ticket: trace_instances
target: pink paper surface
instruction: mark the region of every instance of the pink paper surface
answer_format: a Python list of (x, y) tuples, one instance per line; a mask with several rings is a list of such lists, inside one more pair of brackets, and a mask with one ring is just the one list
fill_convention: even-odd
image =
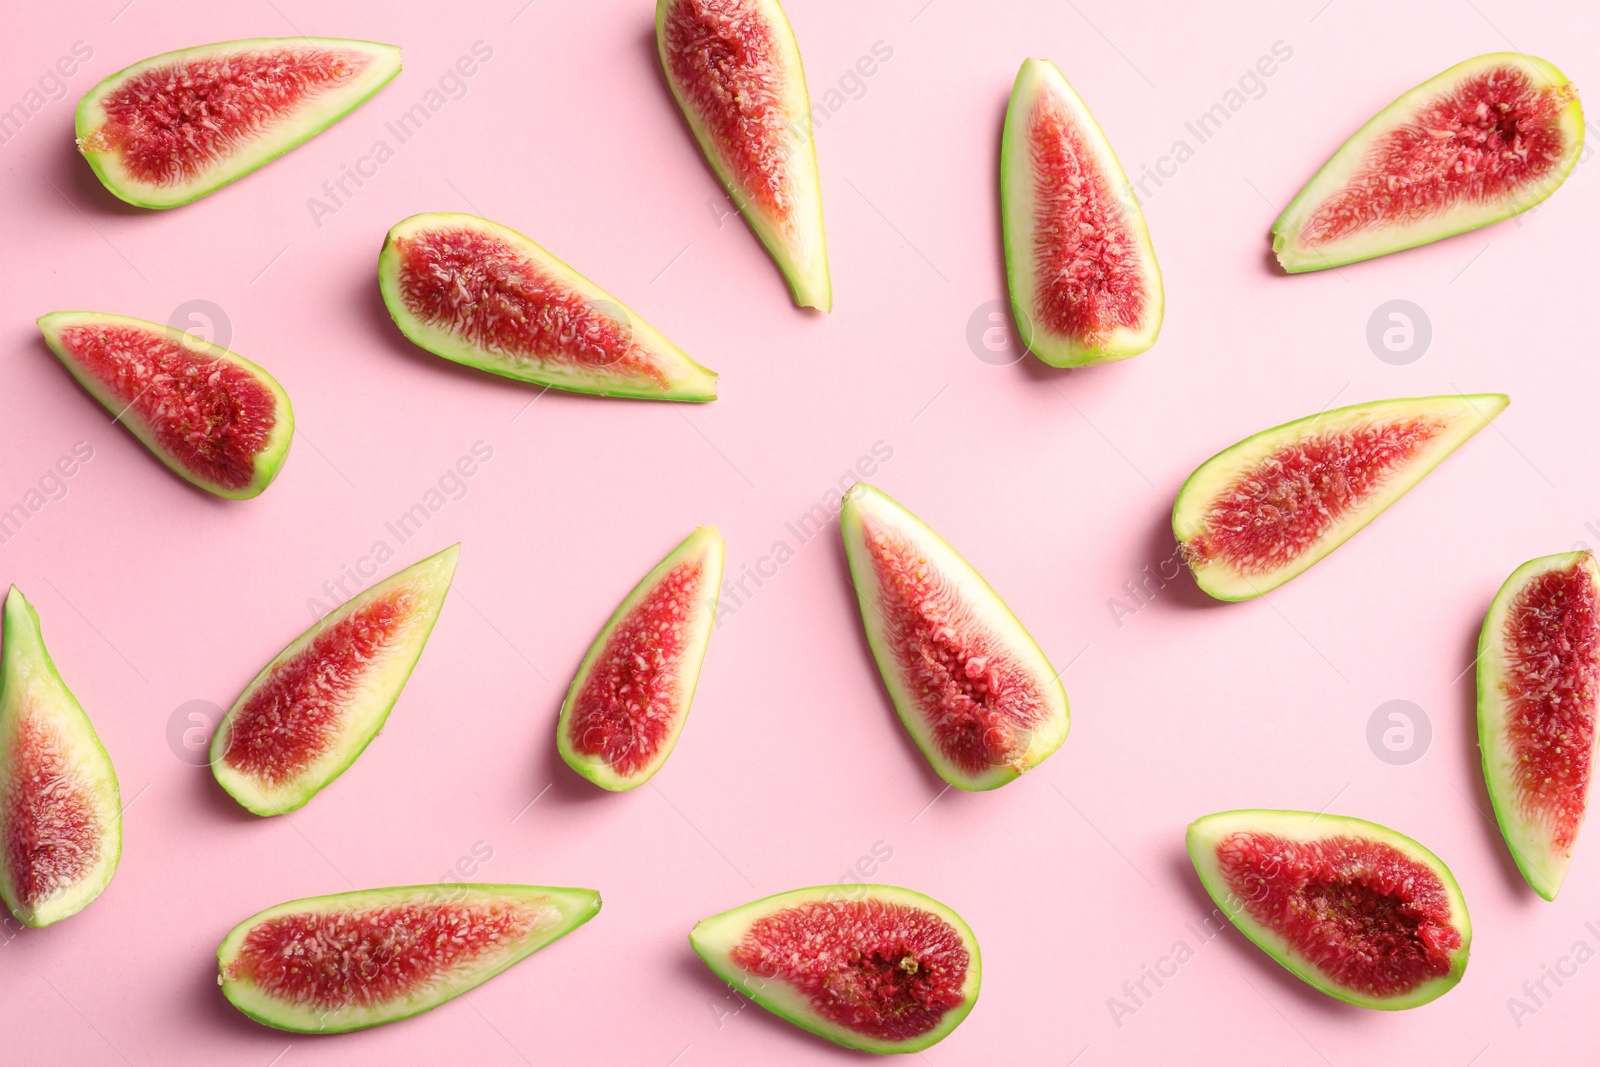
[[(812, 1064), (857, 1058), (739, 1001), (694, 958), (684, 936), (697, 919), (772, 892), (840, 880), (854, 869), (935, 895), (965, 915), (982, 943), (985, 985), (975, 1011), (925, 1063), (1515, 1064), (1592, 1055), (1600, 941), (1600, 841), (1585, 841), (1557, 904), (1523, 886), (1494, 827), (1477, 765), (1471, 664), (1482, 615), (1499, 583), (1524, 559), (1600, 541), (1593, 454), (1596, 173), (1586, 161), (1549, 203), (1516, 221), (1338, 272), (1284, 278), (1271, 264), (1266, 233), (1279, 209), (1347, 135), (1400, 92), (1467, 56), (1517, 47), (1553, 60), (1581, 86), (1600, 84), (1600, 12), (1586, 4), (1296, 2), (1214, 5), (791, 0), (815, 104), (836, 302), (832, 316), (801, 313), (702, 161), (659, 75), (648, 2), (457, 1), (449, 5), (98, 0), (17, 8), (0, 40), (0, 104), (29, 112), (0, 145), (6, 235), (0, 510), (20, 502), (81, 441), (94, 455), (0, 547), (0, 580), (19, 584), (40, 609), (49, 646), (113, 756), (127, 804), (123, 864), (103, 898), (66, 923), (0, 941), (0, 1028), (7, 1062), (172, 1064), (457, 1063)], [(944, 791), (896, 721), (862, 639), (835, 529), (802, 540), (797, 522), (873, 462), (872, 480), (924, 517), (981, 570), (1065, 673), (1075, 725), (1062, 751), (1020, 781), (989, 795)], [(1197, 934), (1211, 909), (1182, 848), (1190, 819), (1233, 807), (1322, 808), (1392, 824), (1446, 858), (1468, 898), (1476, 935), (1465, 981), (1437, 1003), (1399, 1015), (1351, 1009), (1305, 987), (1236, 933)], [(440, 880), (475, 863), (477, 880), (596, 887), (606, 902), (596, 921), (460, 1000), (417, 1020), (341, 1038), (285, 1035), (248, 1022), (217, 991), (214, 949), (233, 923), (295, 896)], [(1169, 506), (1190, 469), (1240, 437), (1332, 404), (1457, 390), (1509, 392), (1510, 410), (1356, 541), (1266, 601), (1213, 605), (1184, 577), (1112, 607), (1170, 555)], [(1004, 295), (996, 184), (1000, 122), (1018, 63), (1033, 54), (1062, 66), (1141, 187), (1169, 301), (1160, 343), (1135, 361), (1069, 374), (989, 350)], [(549, 394), (439, 361), (404, 342), (379, 301), (374, 266), (387, 227), (423, 210), (474, 211), (531, 234), (721, 374), (721, 400), (694, 408)], [(304, 33), (401, 43), (405, 72), (370, 103), (318, 138), (215, 195), (168, 213), (137, 212), (110, 198), (72, 148), (73, 103), (98, 79), (148, 55), (205, 41)], [(190, 702), (225, 707), (277, 649), (369, 576), (379, 543), (395, 568), (460, 539), (458, 578), (427, 651), (384, 731), (349, 772), (297, 815), (249, 817), (182, 753)], [(75, 307), (166, 321), (192, 301), (190, 324), (269, 368), (293, 396), (299, 434), (280, 480), (252, 502), (216, 501), (175, 479), (79, 389), (40, 343), (35, 315)], [(569, 677), (617, 599), (692, 526), (709, 521), (727, 534), (732, 582), (686, 731), (666, 769), (634, 794), (603, 795), (560, 763), (552, 730)], [(1421, 359), (1395, 366), (1368, 347), (1368, 320), (1391, 299), (1420, 306), (1433, 334)], [(1415, 704), (1432, 733), (1421, 759), (1391, 764), (1368, 744), (1369, 719), (1395, 699)], [(77, 41), (93, 53), (59, 90), (27, 96)], [(402, 145), (385, 126), (431, 98), (428, 122)], [(385, 525), (421, 502), (428, 522), (404, 543)], [(493, 456), (459, 484), (446, 475), (475, 445)], [(1217, 103), (1228, 115), (1203, 142), (1190, 126)], [(334, 202), (323, 189), (348, 169), (369, 175)], [(470, 79), (450, 75), (475, 46), (493, 52)]]

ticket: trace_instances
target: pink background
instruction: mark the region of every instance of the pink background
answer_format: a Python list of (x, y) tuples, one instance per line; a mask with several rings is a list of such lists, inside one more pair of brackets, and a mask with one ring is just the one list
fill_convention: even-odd
[[(0, 509), (11, 507), (80, 440), (94, 455), (0, 552), (0, 571), (38, 604), (52, 651), (113, 755), (128, 806), (122, 869), (101, 900), (57, 928), (6, 935), (0, 955), (0, 1028), (9, 1062), (217, 1064), (392, 1062), (718, 1064), (843, 1062), (853, 1057), (737, 1001), (690, 954), (684, 935), (697, 919), (767, 893), (836, 880), (875, 849), (892, 852), (875, 877), (935, 894), (969, 919), (984, 949), (985, 987), (973, 1014), (925, 1063), (1521, 1063), (1592, 1053), (1600, 964), (1587, 963), (1518, 1021), (1507, 1002), (1582, 942), (1600, 950), (1600, 841), (1585, 842), (1559, 903), (1544, 904), (1522, 885), (1491, 821), (1477, 766), (1469, 664), (1486, 603), (1514, 565), (1600, 537), (1590, 430), (1594, 408), (1591, 254), (1600, 194), (1587, 163), (1548, 204), (1522, 219), (1381, 261), (1293, 279), (1274, 273), (1265, 235), (1279, 208), (1349, 132), (1401, 91), (1465, 57), (1515, 47), (1552, 59), (1581, 86), (1600, 84), (1600, 16), (1591, 4), (1250, 2), (1220, 16), (1199, 5), (791, 0), (815, 103), (846, 82), (818, 136), (838, 310), (828, 318), (796, 311), (758, 243), (727, 209), (660, 80), (646, 2), (393, 4), (102, 0), (19, 8), (0, 39), (0, 106), (17, 102), (79, 40), (94, 57), (0, 149), (6, 234)], [(944, 794), (893, 716), (861, 638), (835, 532), (802, 544), (784, 527), (823, 498), (878, 441), (893, 454), (872, 479), (922, 515), (989, 577), (1065, 673), (1076, 725), (1059, 755), (992, 795)], [(1211, 911), (1182, 850), (1185, 824), (1220, 808), (1332, 808), (1411, 833), (1449, 861), (1467, 896), (1477, 932), (1465, 981), (1438, 1003), (1396, 1016), (1347, 1008), (1306, 988), (1232, 931), (1206, 943), (1190, 929)], [(1151, 353), (1075, 374), (976, 358), (968, 320), (1004, 293), (995, 186), (1000, 121), (1017, 64), (1028, 54), (1054, 58), (1092, 107), (1134, 179), (1185, 138), (1195, 150), (1145, 208), (1168, 288), (1166, 328)], [(477, 849), (480, 880), (595, 886), (606, 900), (595, 922), (463, 999), (418, 1020), (345, 1038), (287, 1036), (246, 1021), (215, 989), (214, 947), (238, 919), (294, 896), (439, 879)], [(1220, 446), (1328, 403), (1459, 390), (1510, 392), (1509, 411), (1361, 538), (1268, 600), (1224, 607), (1177, 580), (1118, 626), (1107, 601), (1169, 554), (1168, 508), (1185, 474)], [(405, 344), (380, 305), (373, 268), (387, 226), (422, 210), (478, 211), (541, 240), (722, 375), (720, 402), (688, 408), (544, 394), (437, 360)], [(311, 621), (306, 601), (385, 540), (399, 565), (461, 539), (458, 580), (423, 660), (381, 737), (350, 772), (297, 815), (249, 817), (167, 742), (174, 711), (192, 700), (227, 706), (262, 663)], [(406, 71), (363, 110), (283, 159), (200, 203), (158, 215), (122, 208), (72, 151), (72, 106), (97, 79), (147, 55), (199, 42), (301, 32), (402, 43)], [(235, 349), (273, 370), (293, 397), (300, 432), (279, 482), (251, 503), (212, 500), (164, 471), (53, 363), (30, 320), (54, 308), (104, 309), (162, 321), (191, 299), (224, 309)], [(602, 795), (559, 763), (552, 730), (564, 688), (599, 623), (651, 563), (702, 521), (726, 532), (732, 579), (787, 540), (795, 554), (722, 619), (679, 750), (651, 785), (625, 796)], [(352, 198), (316, 223), (308, 204), (481, 39), (493, 56)], [(1391, 298), (1415, 301), (1432, 320), (1432, 347), (1407, 367), (1380, 362), (1366, 344), (1367, 317)], [(1432, 746), (1409, 766), (1380, 761), (1365, 740), (1374, 708), (1412, 700), (1431, 721)], [(494, 455), (404, 546), (385, 529), (480, 440)], [(1205, 145), (1185, 130), (1280, 40), (1294, 53)], [(1194, 954), (1141, 1005), (1121, 990), (1183, 940)], [(879, 41), (893, 56), (857, 84), (846, 76)]]

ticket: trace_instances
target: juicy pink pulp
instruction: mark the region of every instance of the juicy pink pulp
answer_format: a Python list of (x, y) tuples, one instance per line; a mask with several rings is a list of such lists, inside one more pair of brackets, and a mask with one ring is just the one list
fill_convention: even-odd
[(297, 777), (334, 745), (349, 713), (352, 696), (376, 672), (405, 637), (419, 604), (418, 594), (403, 587), (376, 598), (323, 630), (292, 658), (274, 667), (231, 720), (223, 760), (229, 767), (272, 787)]
[(873, 900), (808, 902), (757, 920), (730, 954), (733, 964), (760, 978), (782, 980), (810, 999), (814, 1011), (824, 1019), (859, 1034), (886, 1041), (908, 1040), (932, 1031), (948, 1011), (961, 1006), (971, 957), (959, 933), (939, 915), (908, 905)]
[(790, 77), (781, 45), (757, 0), (676, 0), (668, 10), (662, 30), (667, 67), (674, 83), (707, 128), (721, 158), (745, 193), (773, 220), (787, 220), (795, 202), (788, 160), (795, 135), (786, 105)]
[(566, 286), (506, 240), (474, 228), (424, 230), (397, 240), (400, 296), (408, 310), (419, 320), (490, 353), (520, 362), (543, 363), (579, 370), (594, 370), (666, 384), (666, 375), (650, 352), (633, 340), (631, 329), (594, 305), (590, 299)]
[(1500, 686), (1507, 702), (1505, 736), (1513, 762), (1518, 805), (1522, 814), (1547, 830), (1551, 848), (1560, 855), (1571, 852), (1584, 816), (1596, 736), (1596, 707), (1600, 692), (1600, 596), (1587, 566), (1581, 564), (1537, 575), (1516, 594), (1500, 635), (1507, 670)]
[(650, 766), (681, 717), (689, 683), (683, 675), (695, 665), (683, 662), (704, 597), (705, 564), (697, 559), (674, 566), (615, 626), (597, 655), (574, 702), (569, 722), (569, 741), (578, 753), (603, 759), (617, 775), (629, 776)]
[(271, 917), (254, 926), (244, 938), (236, 957), (225, 966), (228, 980), (248, 982), (270, 997), (297, 1006), (324, 1011), (381, 1006), (420, 993), (454, 968), (469, 965), (511, 948), (521, 938), (548, 921), (548, 907), (522, 902), (464, 903), (426, 902), (375, 906), (345, 911), (315, 911)]
[(21, 716), (9, 744), (10, 779), (0, 800), (4, 821), (4, 861), (22, 905), (33, 909), (59, 889), (70, 887), (91, 871), (100, 859), (103, 828), (95, 807), (65, 759), (64, 745), (49, 723), (35, 714)]
[(125, 419), (130, 412), (147, 426), (158, 447), (192, 476), (227, 489), (243, 489), (255, 481), (255, 458), (266, 448), (278, 417), (276, 396), (248, 370), (227, 360), (211, 358), (193, 350), (160, 329), (120, 325), (80, 325), (63, 328), (58, 339), (76, 364), (102, 385)]
[(1102, 346), (1115, 329), (1139, 329), (1149, 302), (1140, 247), (1095, 152), (1066, 103), (1047, 90), (1041, 93), (1029, 116), (1028, 134), (1034, 191), (1033, 252), (1037, 283), (1033, 312), (1038, 326), (1089, 346)]
[(1432, 869), (1388, 844), (1341, 835), (1314, 841), (1292, 841), (1269, 833), (1242, 831), (1231, 834), (1216, 846), (1219, 868), (1232, 893), (1254, 921), (1282, 937), (1295, 952), (1344, 989), (1374, 997), (1397, 997), (1452, 971), (1451, 954), (1463, 944), (1444, 884)]
[(1380, 491), (1391, 474), (1417, 456), (1424, 446), (1448, 428), (1442, 420), (1418, 418), (1390, 422), (1368, 421), (1341, 430), (1313, 435), (1281, 446), (1275, 453), (1238, 474), (1232, 485), (1211, 504), (1199, 533), (1185, 544), (1185, 555), (1198, 565), (1219, 559), (1246, 576), (1267, 574), (1289, 565), (1315, 546), (1330, 529)]
[(1403, 125), (1382, 135), (1370, 146), (1365, 162), (1339, 191), (1321, 204), (1301, 228), (1299, 242), (1306, 246), (1324, 245), (1385, 224), (1409, 224), (1454, 207), (1509, 198), (1553, 173), (1564, 153), (1567, 140), (1560, 126), (1560, 112), (1572, 99), (1570, 87), (1536, 86), (1526, 71), (1508, 65), (1477, 73), (1457, 87), (1427, 102)]
[(304, 103), (322, 93), (349, 83), (367, 67), (370, 58), (359, 51), (306, 47), (283, 47), (178, 60), (139, 72), (110, 91), (99, 101), (107, 120), (83, 145), (89, 151), (117, 150), (129, 175), (144, 184), (163, 186), (190, 182), (252, 139), (264, 135)]
[(884, 523), (865, 516), (862, 523), (864, 538), (877, 580), (879, 605), (884, 621), (883, 638), (900, 669), (903, 681), (943, 757), (968, 775), (978, 776), (996, 767), (1020, 762), (1029, 747), (1031, 729), (1047, 719), (1049, 704), (1047, 695), (1022, 662), (986, 624), (977, 619), (956, 589), (909, 540)]

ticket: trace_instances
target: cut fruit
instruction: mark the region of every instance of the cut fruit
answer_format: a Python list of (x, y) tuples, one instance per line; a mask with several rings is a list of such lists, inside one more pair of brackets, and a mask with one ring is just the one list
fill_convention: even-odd
[(165, 209), (191, 202), (239, 178), (306, 141), (366, 101), (400, 71), (400, 49), (394, 46), (358, 40), (295, 37), (229, 41), (165, 53), (140, 62), (105, 79), (83, 96), (76, 113), (77, 146), (107, 189), (124, 201), (144, 208)]
[(840, 525), (869, 645), (899, 716), (930, 764), (949, 783), (967, 791), (1000, 787), (1043, 761), (1062, 744), (1069, 730), (1069, 705), (1059, 676), (1027, 631), (983, 578), (931, 529), (887, 495), (864, 483), (856, 483), (844, 497)]
[(698, 143), (735, 204), (784, 274), (796, 305), (831, 311), (832, 295), (810, 105), (800, 54), (791, 26), (778, 0), (658, 0), (656, 20), (658, 49), (669, 86)]
[(1056, 66), (1047, 60), (1027, 59), (1017, 75), (1006, 116), (1001, 149), (1001, 202), (1007, 271), (1013, 314), (1022, 340), (1035, 355), (1052, 366), (1070, 367), (1128, 358), (1150, 349), (1160, 331), (1164, 306), (1162, 280), (1142, 212), (1112, 148), (1085, 105)]
[(290, 447), (295, 424), (289, 398), (277, 381), (260, 367), (231, 352), (175, 328), (120, 315), (68, 311), (46, 314), (37, 320), (48, 346), (80, 383), (170, 469), (197, 487), (227, 498), (244, 499), (258, 495), (276, 478)]
[(1306, 570), (1371, 522), (1506, 407), (1509, 398), (1497, 393), (1375, 401), (1319, 413), (1254, 435), (1206, 460), (1185, 482), (1174, 502), (1173, 532), (1200, 588), (1218, 600), (1239, 601), (1268, 593)]
[(1295, 975), (1325, 993), (1357, 1006), (1388, 1010), (1412, 1008), (1436, 999), (1459, 982), (1467, 963), (1471, 937), (1470, 922), (1459, 887), (1445, 863), (1411, 838), (1366, 820), (1308, 812), (1241, 809), (1207, 816), (1189, 826), (1186, 846), (1203, 885), (1224, 913), (1245, 935)]
[(459, 552), (459, 543), (399, 572), (341, 605), (299, 636), (256, 676), (220, 722), (210, 748), (212, 771), (223, 788), (249, 810), (264, 817), (297, 810), (349, 768), (382, 727), (419, 658), (436, 621), (452, 579)]
[(894, 886), (846, 884), (802, 889), (768, 897), (701, 921), (690, 934), (691, 945), (705, 963), (737, 992), (793, 1024), (846, 1047), (878, 1053), (909, 1053), (925, 1049), (946, 1037), (970, 1012), (980, 991), (981, 963), (977, 942), (970, 928), (952, 909), (923, 894)]
[(81, 911), (107, 887), (119, 863), (121, 848), (121, 810), (119, 788), (113, 765), (85, 712), (62, 679), (44, 644), (37, 612), (14, 585), (5, 600), (0, 652), (0, 896), (17, 920), (30, 927), (44, 927)]
[(725, 543), (715, 526), (698, 528), (645, 576), (614, 612), (584, 658), (563, 702), (557, 731), (558, 749), (569, 766), (593, 783), (614, 791), (632, 790), (650, 779), (667, 760), (687, 719), (711, 632), (724, 563)]
[(1550, 196), (1576, 165), (1582, 150), (1584, 121), (1576, 90), (1559, 70), (1543, 60), (1516, 53), (1497, 53), (1466, 60), (1402, 95), (1355, 133), (1294, 199), (1273, 226), (1273, 250), (1288, 273), (1318, 270), (1384, 255), (1472, 230), (1526, 211)]
[(1528, 883), (1546, 900), (1555, 899), (1567, 873), (1590, 795), (1597, 744), (1597, 704), (1600, 700), (1600, 567), (1590, 551), (1579, 551), (1537, 558), (1519, 567), (1502, 586), (1491, 605), (1480, 638), (1477, 665), (1479, 739), (1487, 787), (1508, 847)]
[(228, 1001), (253, 1020), (278, 1029), (301, 1033), (340, 1033), (391, 1023), (428, 1011), (478, 986), (590, 920), (601, 908), (600, 894), (588, 889), (511, 885), (437, 884), (358, 891), (296, 900), (262, 911), (236, 926), (218, 947), (219, 983)]
[(455, 213), (426, 213), (408, 217), (389, 230), (379, 261), (379, 282), (386, 306), (402, 332), (415, 344), (441, 357), (502, 376), (579, 393), (663, 400), (714, 401), (717, 375), (694, 361), (622, 304), (524, 235), (478, 216)]

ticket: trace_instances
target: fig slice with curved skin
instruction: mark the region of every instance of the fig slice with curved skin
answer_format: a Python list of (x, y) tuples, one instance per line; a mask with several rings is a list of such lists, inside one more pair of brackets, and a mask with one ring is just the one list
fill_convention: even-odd
[(628, 791), (645, 783), (665, 764), (686, 722), (712, 629), (725, 556), (725, 542), (715, 526), (700, 526), (644, 577), (615, 610), (582, 661), (563, 703), (557, 729), (558, 749), (564, 760), (579, 774), (607, 790)]
[(1462, 893), (1446, 864), (1413, 839), (1383, 826), (1356, 818), (1300, 811), (1236, 810), (1205, 816), (1188, 827), (1186, 848), (1203, 885), (1230, 922), (1289, 971), (1326, 994), (1360, 1007), (1388, 1010), (1413, 1008), (1438, 998), (1461, 981), (1470, 952), (1471, 926)]
[(810, 105), (798, 44), (779, 0), (658, 0), (656, 18), (658, 50), (670, 89), (700, 147), (728, 193), (785, 276), (796, 305), (831, 311), (832, 295)]
[(1056, 66), (1048, 60), (1027, 59), (1018, 72), (1006, 114), (1001, 147), (1001, 205), (1008, 281), (1013, 313), (1022, 340), (1033, 353), (1051, 366), (1070, 367), (1123, 359), (1142, 353), (1154, 345), (1162, 324), (1164, 301), (1162, 280), (1143, 215), (1111, 146), (1086, 106)]
[(14, 585), (5, 600), (0, 650), (0, 896), (17, 920), (30, 927), (44, 927), (81, 911), (109, 885), (119, 861), (121, 850), (121, 809), (118, 781), (111, 761), (82, 707), (63, 681), (43, 641), (37, 612)]
[(1199, 587), (1214, 598), (1229, 601), (1245, 600), (1270, 592), (1308, 569), (1370, 523), (1508, 406), (1508, 398), (1501, 394), (1453, 395), (1368, 402), (1323, 412), (1258, 433), (1218, 453), (1195, 470), (1181, 487), (1173, 508), (1172, 530)]
[(1592, 790), (1597, 741), (1597, 705), (1600, 701), (1600, 566), (1592, 553), (1586, 550), (1542, 557), (1521, 565), (1505, 582), (1491, 604), (1480, 637), (1477, 667), (1479, 740), (1486, 783), (1503, 835), (1524, 878), (1546, 901), (1556, 898), (1568, 871)]
[(876, 1053), (909, 1053), (928, 1048), (949, 1035), (971, 1012), (980, 991), (981, 961), (977, 941), (968, 925), (949, 907), (921, 893), (888, 885), (842, 884), (796, 890), (768, 897), (700, 921), (690, 933), (690, 944), (706, 964), (736, 992), (799, 1027), (844, 1046)]
[(1286, 208), (1273, 227), (1273, 249), (1284, 269), (1291, 273), (1319, 270), (1380, 256), (1476, 229), (1527, 211), (1549, 197), (1571, 173), (1582, 151), (1585, 124), (1576, 90), (1562, 72), (1544, 60), (1517, 53), (1495, 53), (1464, 61), (1402, 95), (1352, 135)]
[(183, 49), (151, 57), (106, 78), (83, 95), (76, 112), (77, 146), (105, 187), (122, 200), (139, 207), (163, 209), (189, 203), (241, 177), (303, 143), (361, 105), (400, 72), (400, 48), (361, 40), (295, 37), (236, 40)]
[(879, 490), (859, 481), (845, 494), (840, 527), (868, 641), (884, 683), (904, 725), (935, 771), (949, 783), (965, 790), (988, 790), (1004, 785), (1043, 761), (1064, 742), (1071, 722), (1068, 701), (1057, 671), (1007, 606), (971, 565), (913, 514)]
[(501, 376), (580, 393), (659, 400), (714, 401), (717, 375), (694, 361), (625, 306), (524, 235), (479, 216), (456, 213), (424, 213), (404, 219), (389, 230), (379, 261), (380, 289), (389, 312), (407, 339), (438, 356)]
[(431, 1010), (475, 988), (592, 919), (601, 909), (600, 895), (592, 890), (537, 885), (441, 884), (364, 890), (295, 900), (262, 911), (236, 926), (218, 947), (219, 985), (229, 1001), (249, 1018), (276, 1029), (300, 1033), (342, 1033), (395, 1022)]
[(347, 770), (381, 729), (417, 663), (438, 616), (453, 577), (460, 546), (456, 544), (368, 588), (321, 619), (291, 643), (252, 680), (219, 724), (210, 748), (211, 768), (222, 787), (249, 811), (266, 817), (296, 810)]

